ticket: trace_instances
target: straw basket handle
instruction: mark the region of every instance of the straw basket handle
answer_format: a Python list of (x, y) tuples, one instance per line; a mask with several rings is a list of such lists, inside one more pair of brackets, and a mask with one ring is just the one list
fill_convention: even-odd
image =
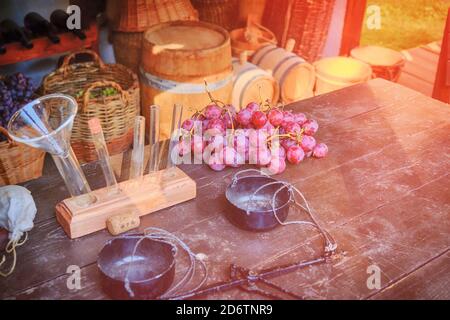
[(83, 49), (85, 50), (80, 50), (72, 53), (68, 55), (65, 57), (61, 66), (60, 69), (67, 70), (72, 60), (77, 56), (81, 54), (86, 54), (90, 55), (93, 59), (93, 60), (101, 69), (105, 67), (104, 63), (96, 52), (92, 51), (93, 50)]
[(9, 132), (5, 128), (0, 126), (0, 133), (4, 135), (7, 139), (7, 140), (10, 145), (11, 146), (15, 146), (17, 145), (14, 141), (9, 134)]
[(90, 95), (91, 91), (97, 88), (102, 87), (111, 87), (115, 89), (120, 93), (121, 99), (124, 104), (127, 104), (128, 98), (128, 93), (122, 89), (122, 88), (118, 83), (111, 81), (99, 81), (92, 83), (85, 91), (83, 95), (83, 104), (81, 109), (80, 112), (84, 112), (88, 105), (90, 100)]

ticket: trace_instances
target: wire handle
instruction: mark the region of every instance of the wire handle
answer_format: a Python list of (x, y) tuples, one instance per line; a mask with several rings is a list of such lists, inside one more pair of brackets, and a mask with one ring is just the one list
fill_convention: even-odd
[[(239, 180), (243, 178), (250, 177), (262, 177), (260, 176), (266, 177), (270, 177), (270, 176), (261, 170), (255, 169), (244, 169), (246, 170), (241, 170), (236, 173), (233, 177), (232, 179), (231, 186), (234, 187)], [(247, 175), (243, 177), (240, 177), (240, 175), (244, 173), (248, 173), (249, 172), (256, 172), (260, 174), (258, 175)]]
[[(274, 181), (265, 184), (256, 189), (250, 197), (250, 201), (248, 203), (255, 197), (258, 192), (271, 185), (280, 184), (281, 186), (273, 195), (271, 204), (273, 213), (279, 224), (284, 225), (289, 225), (293, 224), (306, 225), (311, 226), (315, 228), (320, 232), (326, 243), (324, 249), (326, 254), (331, 255), (337, 249), (337, 245), (335, 241), (331, 235), (325, 230), (321, 226), (317, 221), (314, 216), (305, 197), (300, 191), (300, 190), (293, 185), (285, 181)], [(287, 188), (290, 194), (290, 200), (295, 205), (306, 211), (309, 217), (312, 221), (307, 221), (299, 220), (286, 222), (282, 222), (279, 218), (276, 211), (276, 200), (278, 193), (284, 189)], [(300, 196), (304, 204), (304, 206), (296, 200), (295, 196), (296, 194)], [(256, 170), (254, 169), (248, 169), (251, 170)]]

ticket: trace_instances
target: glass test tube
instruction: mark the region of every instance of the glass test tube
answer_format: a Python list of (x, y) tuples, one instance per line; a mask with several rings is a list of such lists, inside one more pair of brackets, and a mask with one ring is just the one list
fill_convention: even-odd
[(148, 166), (150, 172), (155, 172), (159, 170), (159, 149), (160, 129), (159, 125), (160, 119), (160, 108), (156, 105), (152, 105), (149, 112), (150, 116), (149, 131), (150, 154)]
[(117, 183), (116, 178), (109, 159), (109, 154), (104, 137), (103, 131), (100, 122), (98, 118), (94, 118), (87, 121), (93, 138), (94, 143), (101, 166), (105, 179), (107, 186), (113, 188), (117, 188)]
[(167, 162), (167, 168), (171, 168), (175, 166), (174, 160), (173, 157), (172, 152), (174, 148), (177, 144), (178, 142), (178, 133), (181, 126), (181, 122), (183, 110), (183, 106), (179, 104), (175, 104), (173, 108), (172, 122), (171, 127), (171, 135), (169, 145), (168, 155)]
[(131, 162), (130, 179), (135, 179), (143, 176), (144, 170), (144, 153), (145, 131), (145, 118), (142, 116), (136, 116), (135, 121), (133, 146)]

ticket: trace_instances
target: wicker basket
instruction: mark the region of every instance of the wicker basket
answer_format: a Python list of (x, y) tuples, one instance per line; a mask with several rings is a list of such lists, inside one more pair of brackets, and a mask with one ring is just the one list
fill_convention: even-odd
[(293, 51), (310, 62), (314, 62), (320, 57), (326, 41), (333, 11), (335, 0), (267, 0), (263, 21), (263, 24), (274, 32), (282, 47), (285, 47), (287, 40), (291, 38), (296, 39), (296, 45)]
[[(43, 84), (44, 95), (57, 92), (66, 94), (76, 97), (79, 105), (78, 113), (75, 119), (72, 134), (71, 143), (75, 153), (81, 162), (93, 161), (97, 159), (95, 148), (87, 121), (97, 116), (101, 123), (110, 154), (115, 154), (123, 152), (130, 148), (132, 141), (135, 116), (139, 114), (140, 107), (139, 102), (139, 87), (137, 76), (124, 66), (116, 64), (104, 64), (95, 52), (88, 50), (83, 50), (67, 56), (59, 69), (45, 77)], [(92, 98), (91, 93), (103, 87), (113, 87), (118, 93), (111, 96)], [(70, 64), (71, 60), (80, 54), (90, 54), (95, 61)]]
[(198, 11), (200, 20), (208, 22), (219, 25), (228, 30), (234, 29), (238, 20), (237, 12), (238, 10), (238, 0), (192, 0), (192, 4)]
[(117, 26), (113, 26), (115, 31), (130, 32), (142, 32), (154, 25), (163, 22), (178, 20), (198, 20), (198, 14), (191, 4), (189, 0), (129, 0), (120, 2), (120, 17)]
[(142, 45), (143, 32), (122, 32), (116, 31), (112, 33), (112, 42), (113, 44), (115, 57), (117, 62), (129, 68), (138, 75), (141, 57)]
[(13, 141), (5, 128), (0, 127), (0, 133), (6, 137), (8, 141), (0, 142), (0, 186), (20, 183), (38, 178), (42, 175), (42, 171), (44, 163), (45, 152)]
[(129, 0), (120, 2), (120, 15), (117, 24), (113, 26), (112, 41), (117, 62), (124, 65), (138, 73), (138, 69), (141, 58), (142, 40), (142, 33), (150, 27), (159, 23), (177, 20), (198, 20), (198, 14), (189, 1), (190, 0)]

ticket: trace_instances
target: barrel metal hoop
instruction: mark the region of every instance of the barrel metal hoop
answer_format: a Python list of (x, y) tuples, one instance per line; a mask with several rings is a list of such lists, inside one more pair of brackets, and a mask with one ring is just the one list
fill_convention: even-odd
[(292, 69), (305, 62), (302, 61), (298, 61), (296, 62), (286, 69), (280, 78), (279, 84), (281, 89), (284, 85), (284, 81), (285, 82), (287, 76)]
[(273, 76), (276, 77), (276, 74), (282, 65), (286, 62), (290, 60), (292, 60), (298, 58), (300, 63), (304, 63), (303, 62), (301, 59), (301, 58), (294, 54), (293, 54), (286, 57), (279, 61), (275, 67), (274, 66), (273, 72)]
[(215, 91), (220, 89), (229, 84), (232, 80), (232, 74), (231, 74), (220, 80), (215, 82), (208, 82), (205, 89), (205, 84), (189, 83), (183, 83), (170, 80), (162, 79), (151, 74), (147, 73), (140, 67), (140, 77), (143, 82), (156, 89), (161, 91), (165, 91), (177, 94), (200, 94), (205, 93), (207, 88), (210, 91)]
[(255, 68), (251, 65), (250, 65), (247, 67), (242, 69), (236, 77), (233, 82), (235, 83), (233, 84), (237, 84), (241, 77), (249, 71), (254, 70), (258, 70)]
[(268, 50), (263, 53), (262, 54), (257, 60), (256, 58), (254, 64), (259, 65), (260, 65), (265, 57), (270, 53), (278, 49), (282, 49), (274, 45), (269, 45), (267, 46), (266, 46), (259, 50), (263, 50), (267, 48)]

